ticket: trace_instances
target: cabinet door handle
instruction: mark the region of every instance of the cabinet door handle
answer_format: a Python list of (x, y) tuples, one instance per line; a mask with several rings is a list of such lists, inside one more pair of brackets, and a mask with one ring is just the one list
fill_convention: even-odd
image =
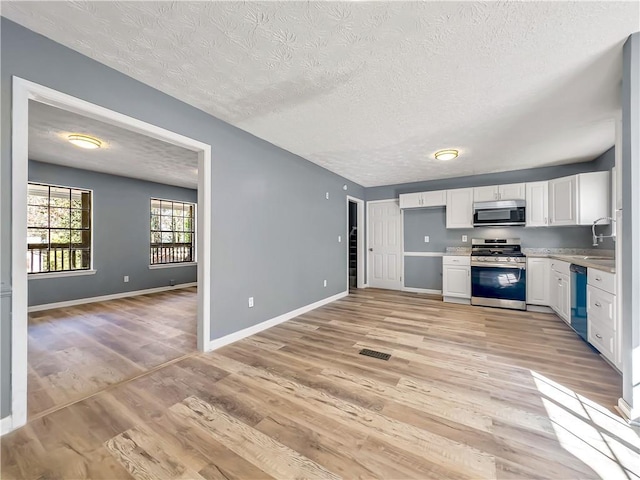
[(600, 334), (596, 334), (595, 336), (600, 339), (602, 339), (602, 336)]
[(597, 307), (601, 307), (601, 304), (599, 302), (595, 302), (594, 305)]
[(601, 277), (595, 277), (596, 282), (597, 281), (601, 281), (602, 280)]
[(544, 223), (547, 224), (548, 224), (548, 220), (546, 216), (544, 219)]

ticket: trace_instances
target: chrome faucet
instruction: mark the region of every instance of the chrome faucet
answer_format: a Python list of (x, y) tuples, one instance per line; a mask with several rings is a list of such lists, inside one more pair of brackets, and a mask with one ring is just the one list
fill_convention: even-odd
[[(616, 220), (614, 218), (606, 216), (608, 217), (602, 217), (594, 221), (592, 225), (592, 230), (593, 246), (598, 246), (598, 243), (602, 243), (604, 238), (614, 238), (615, 236), (613, 233), (613, 224)], [(604, 220), (609, 220), (612, 224), (612, 233), (609, 235), (596, 235), (595, 229), (599, 222)]]

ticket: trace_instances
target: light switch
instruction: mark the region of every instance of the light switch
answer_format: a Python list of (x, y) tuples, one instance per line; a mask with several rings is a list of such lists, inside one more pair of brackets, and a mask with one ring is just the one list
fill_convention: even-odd
[(254, 306), (254, 297), (249, 297), (248, 300), (248, 306), (249, 308), (253, 308)]
[(428, 236), (424, 236), (424, 241), (425, 243), (429, 243), (430, 241), (430, 237)]
[(341, 235), (339, 235), (338, 238), (338, 242), (341, 243)]

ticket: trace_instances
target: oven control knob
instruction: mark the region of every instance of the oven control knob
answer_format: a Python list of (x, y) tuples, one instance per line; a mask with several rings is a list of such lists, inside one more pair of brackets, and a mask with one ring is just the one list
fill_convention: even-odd
[(512, 260), (511, 256), (510, 258), (509, 256), (507, 259), (508, 262), (511, 262)]

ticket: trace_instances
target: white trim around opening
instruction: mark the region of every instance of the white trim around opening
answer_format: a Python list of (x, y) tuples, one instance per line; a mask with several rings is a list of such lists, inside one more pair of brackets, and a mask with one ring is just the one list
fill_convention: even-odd
[[(26, 205), (28, 176), (28, 108), (30, 100), (36, 101), (113, 125), (175, 145), (198, 153), (198, 192), (197, 267), (198, 289), (197, 340), (198, 350), (203, 351), (210, 349), (211, 229), (212, 188), (211, 183), (211, 146), (207, 144), (49, 88), (14, 76), (13, 80), (12, 113), (12, 241), (11, 246), (12, 308), (11, 329), (12, 341), (11, 364), (11, 393), (12, 399), (10, 428), (15, 429), (25, 424), (27, 419), (27, 384), (28, 292), (26, 263), (27, 239), (27, 209)], [(8, 423), (3, 421), (3, 434)]]
[(350, 257), (349, 252), (350, 247), (349, 228), (349, 202), (355, 203), (357, 207), (357, 218), (356, 225), (357, 229), (356, 233), (357, 237), (357, 282), (356, 287), (360, 289), (365, 287), (365, 271), (366, 253), (364, 239), (365, 239), (364, 228), (365, 223), (364, 219), (365, 215), (365, 201), (348, 195), (346, 196), (347, 218), (347, 286), (346, 291), (349, 292), (350, 274), (349, 261)]

